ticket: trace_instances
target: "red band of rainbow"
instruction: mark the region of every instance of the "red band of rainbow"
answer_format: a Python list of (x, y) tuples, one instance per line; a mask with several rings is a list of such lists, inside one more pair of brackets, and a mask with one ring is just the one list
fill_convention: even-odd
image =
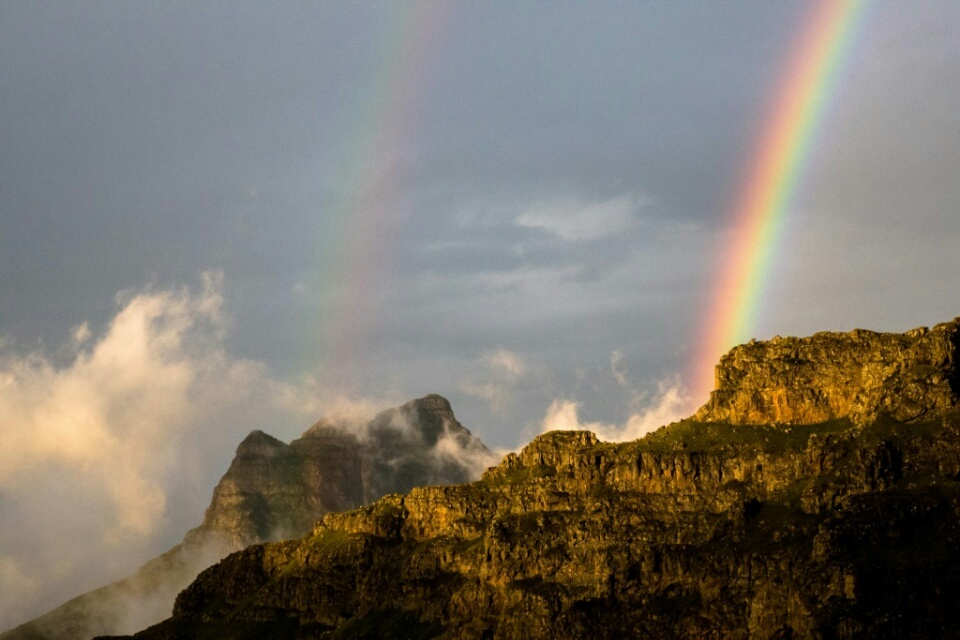
[(713, 387), (714, 366), (725, 351), (751, 337), (766, 288), (772, 260), (776, 254), (784, 222), (804, 173), (827, 103), (835, 92), (840, 71), (852, 46), (866, 4), (865, 0), (821, 0), (816, 2), (792, 56), (782, 88), (775, 96), (770, 116), (761, 134), (732, 216), (733, 239), (723, 252), (700, 334), (703, 338), (694, 356), (692, 391), (696, 398), (705, 398)]

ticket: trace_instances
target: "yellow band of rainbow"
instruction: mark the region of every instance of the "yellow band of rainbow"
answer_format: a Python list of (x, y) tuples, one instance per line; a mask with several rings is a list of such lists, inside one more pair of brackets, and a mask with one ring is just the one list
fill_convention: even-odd
[(701, 332), (702, 340), (694, 356), (692, 391), (696, 398), (705, 398), (713, 387), (713, 368), (724, 351), (752, 337), (785, 220), (805, 171), (828, 102), (837, 89), (839, 74), (851, 48), (867, 2), (863, 0), (820, 0), (814, 4), (791, 60), (755, 149), (731, 217), (732, 238), (722, 252)]

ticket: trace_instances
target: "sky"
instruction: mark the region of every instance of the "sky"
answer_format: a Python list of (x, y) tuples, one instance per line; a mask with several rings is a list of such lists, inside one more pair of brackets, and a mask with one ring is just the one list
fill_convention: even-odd
[[(633, 437), (691, 413), (707, 397), (692, 384), (716, 280), (737, 241), (734, 210), (813, 2), (284, 2), (172, 2), (0, 3), (0, 441), (0, 592), (19, 594), (0, 606), (0, 628), (10, 627), (78, 593), (124, 575), (199, 523), (211, 492), (243, 436), (256, 427), (289, 442), (324, 414), (368, 414), (434, 392), (449, 398), (460, 421), (494, 449), (515, 450), (545, 428), (589, 426), (611, 439)], [(759, 339), (857, 327), (899, 332), (960, 316), (960, 4), (867, 1), (854, 26), (767, 267), (749, 335)]]

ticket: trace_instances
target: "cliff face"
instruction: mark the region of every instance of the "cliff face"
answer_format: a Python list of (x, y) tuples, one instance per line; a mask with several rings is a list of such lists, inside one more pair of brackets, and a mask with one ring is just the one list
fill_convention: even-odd
[(491, 451), (456, 420), (449, 402), (440, 396), (431, 395), (382, 412), (364, 426), (320, 421), (288, 445), (258, 430), (250, 434), (238, 447), (234, 461), (215, 489), (201, 526), (187, 534), (187, 543), (226, 538), (234, 551), (259, 542), (303, 535), (326, 513), (358, 507), (388, 493), (405, 492), (416, 486), (463, 483), (478, 477), (485, 466), (496, 460)]
[(447, 399), (432, 395), (380, 413), (367, 424), (319, 422), (288, 445), (260, 431), (251, 432), (239, 445), (231, 465), (215, 489), (202, 524), (185, 535), (184, 542), (146, 564), (132, 576), (79, 597), (41, 617), (0, 636), (0, 640), (57, 639), (71, 640), (105, 634), (129, 633), (169, 616), (176, 594), (188, 585), (202, 570), (232, 552), (252, 544), (305, 534), (328, 512), (355, 508), (391, 492), (405, 492), (418, 485), (467, 482), (479, 476), (483, 468), (494, 460), (492, 452), (456, 420)]
[(955, 603), (960, 591), (960, 418), (953, 391), (953, 324), (896, 337), (860, 332), (748, 345), (727, 356), (721, 366), (721, 392), (693, 419), (670, 425), (634, 443), (606, 444), (588, 432), (555, 432), (541, 436), (470, 485), (416, 488), (405, 495), (391, 495), (356, 511), (329, 514), (303, 539), (248, 547), (207, 570), (177, 598), (173, 617), (135, 636), (142, 639), (271, 637), (276, 638), (623, 638), (767, 638), (956, 637), (960, 634)]
[(709, 401), (695, 416), (697, 420), (738, 424), (761, 424), (765, 423), (808, 424), (844, 417), (863, 424), (885, 413), (905, 422), (921, 420), (957, 406), (960, 381), (956, 364), (960, 332), (960, 323), (956, 320), (931, 329), (921, 328), (903, 334), (885, 333), (858, 330), (848, 333), (819, 333), (807, 338), (775, 338), (768, 342), (752, 342), (736, 347), (723, 357), (716, 368), (716, 388)]
[(361, 477), (361, 447), (358, 438), (336, 430), (312, 428), (301, 438), (286, 444), (260, 431), (254, 431), (242, 441), (228, 470), (215, 488), (202, 524), (187, 534), (186, 543), (201, 544), (212, 539), (223, 538), (232, 550), (238, 550), (250, 544), (300, 535), (311, 528), (316, 518), (330, 511), (357, 507), (363, 503), (364, 489)]

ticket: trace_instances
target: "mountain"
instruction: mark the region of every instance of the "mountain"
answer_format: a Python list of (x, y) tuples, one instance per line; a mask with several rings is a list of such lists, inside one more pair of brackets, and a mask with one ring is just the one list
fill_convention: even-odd
[(232, 464), (215, 489), (202, 525), (186, 534), (185, 543), (204, 545), (224, 539), (235, 550), (260, 542), (304, 535), (324, 513), (358, 507), (389, 493), (410, 491), (414, 486), (461, 483), (477, 478), (486, 467), (498, 461), (484, 444), (457, 421), (448, 400), (438, 395), (430, 395), (378, 414), (366, 424), (354, 425), (321, 420), (288, 445), (260, 431), (254, 431), (240, 444)]
[(858, 331), (758, 342), (736, 348), (721, 360), (711, 401), (693, 416), (631, 443), (605, 444), (588, 432), (553, 432), (541, 436), (469, 485), (418, 487), (403, 495), (390, 495), (356, 511), (329, 514), (303, 539), (250, 546), (205, 571), (177, 597), (173, 617), (133, 636), (140, 640), (211, 638), (928, 638), (960, 637), (960, 389), (957, 360), (960, 320), (899, 335)]
[(865, 424), (885, 414), (899, 421), (912, 422), (956, 406), (960, 375), (956, 360), (958, 339), (953, 322), (930, 329), (920, 328), (901, 334), (858, 330), (848, 333), (819, 333), (807, 338), (775, 338), (768, 342), (754, 341), (734, 348), (722, 358), (716, 370), (716, 388), (707, 404), (696, 413), (695, 419), (706, 422), (808, 424), (846, 417), (858, 424)]
[(0, 636), (0, 640), (79, 639), (105, 634), (130, 633), (169, 616), (176, 595), (204, 569), (223, 557), (252, 544), (304, 535), (327, 513), (358, 507), (389, 493), (410, 491), (414, 486), (463, 483), (473, 479), (497, 459), (486, 446), (457, 421), (447, 400), (434, 394), (377, 414), (371, 421), (359, 424), (320, 421), (288, 445), (259, 430), (251, 433), (238, 446), (231, 465), (214, 490), (212, 499), (201, 525), (187, 533), (182, 543), (140, 568), (133, 576), (80, 596), (50, 612)]

